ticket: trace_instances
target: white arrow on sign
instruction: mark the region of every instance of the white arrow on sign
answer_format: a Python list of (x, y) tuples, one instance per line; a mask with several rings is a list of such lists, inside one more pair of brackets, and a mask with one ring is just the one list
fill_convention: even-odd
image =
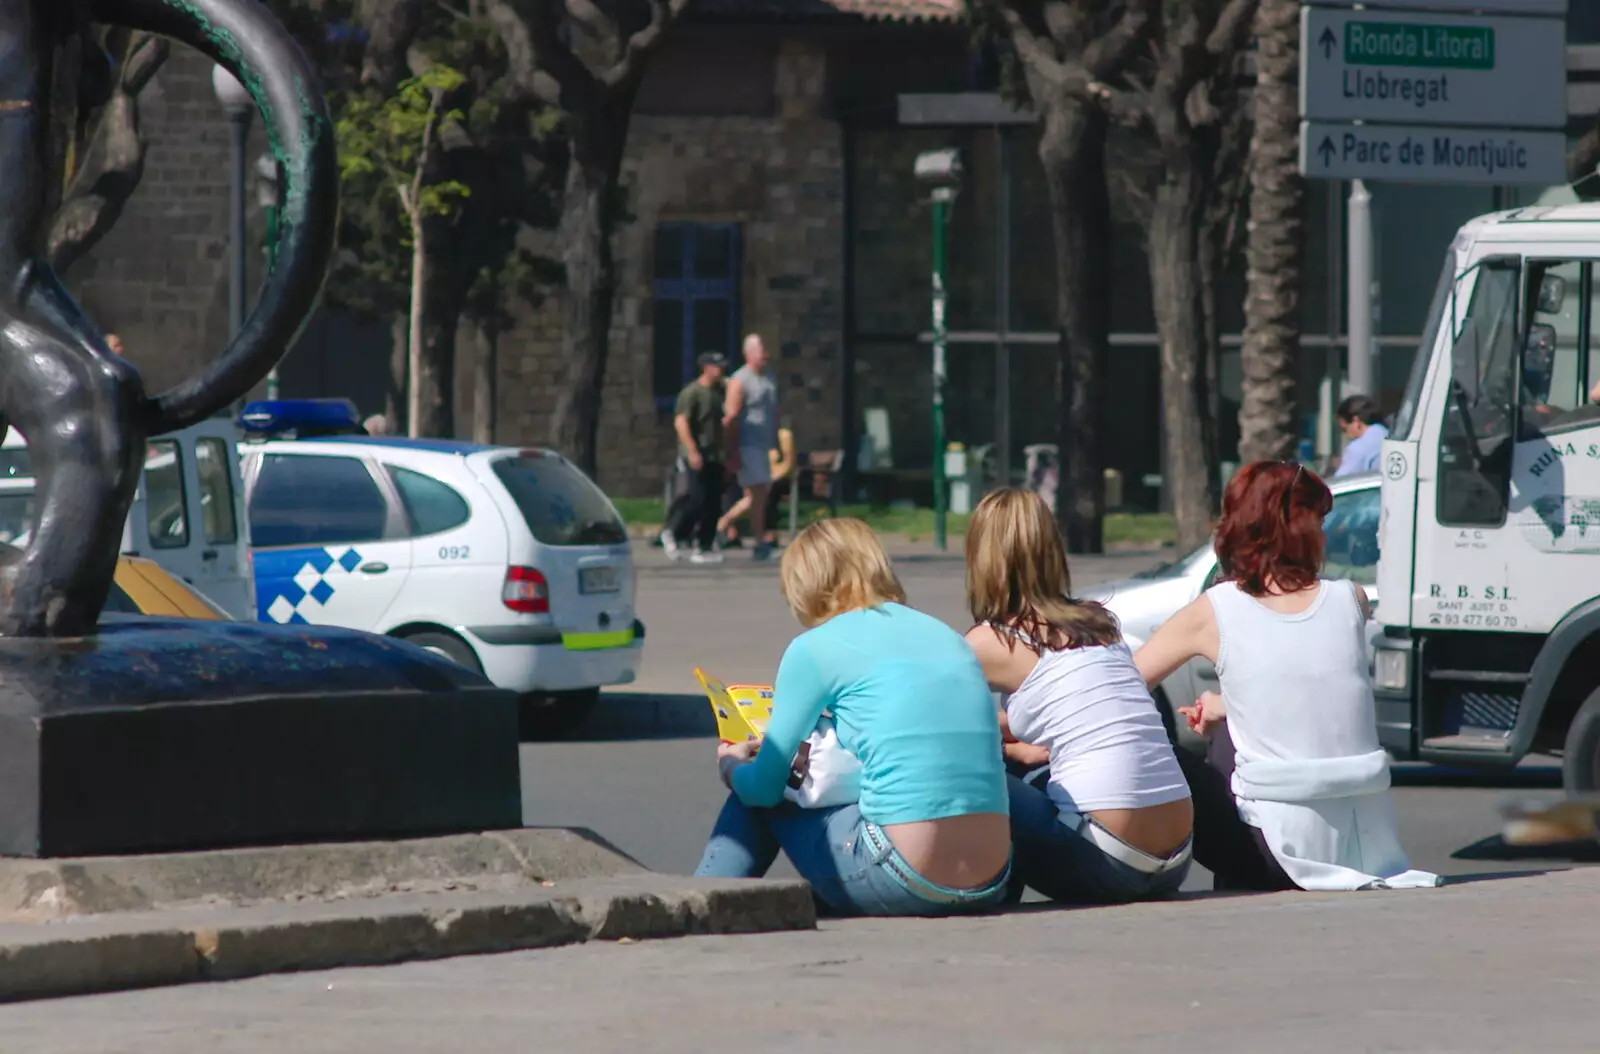
[(1315, 120), (1355, 120), (1407, 124), (1457, 124), (1505, 128), (1564, 128), (1567, 122), (1565, 24), (1561, 19), (1542, 17), (1505, 17), (1304, 7), (1301, 15), (1301, 116)]
[[(1507, 14), (1565, 16), (1568, 9), (1568, 0), (1359, 0), (1368, 9), (1413, 10), (1423, 8), (1438, 11), (1467, 11), (1488, 14)], [(1307, 0), (1315, 6), (1347, 7), (1358, 0)]]
[(1488, 185), (1555, 185), (1566, 181), (1566, 137), (1562, 131), (1493, 130), (1446, 127), (1354, 125), (1303, 121), (1300, 130), (1300, 171), (1309, 178)]

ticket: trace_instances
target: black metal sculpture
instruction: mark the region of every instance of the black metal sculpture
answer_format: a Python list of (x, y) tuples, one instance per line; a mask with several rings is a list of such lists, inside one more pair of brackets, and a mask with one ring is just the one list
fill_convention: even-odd
[[(287, 349), (316, 302), (334, 243), (337, 186), (332, 127), (317, 77), (301, 50), (260, 0), (0, 0), (0, 413), (27, 437), (35, 465), (37, 519), (31, 544), (21, 557), (0, 570), (0, 635), (74, 637), (92, 632), (112, 583), (122, 534), (143, 465), (147, 437), (194, 424), (245, 395)], [(137, 369), (107, 348), (100, 332), (43, 261), (49, 189), (57, 179), (48, 132), (54, 66), (67, 44), (77, 42), (83, 59), (79, 95), (101, 95), (111, 83), (109, 58), (94, 41), (90, 20), (160, 34), (193, 46), (232, 72), (251, 94), (263, 115), (283, 194), (278, 237), (255, 309), (220, 357), (198, 376), (158, 395), (147, 395)]]

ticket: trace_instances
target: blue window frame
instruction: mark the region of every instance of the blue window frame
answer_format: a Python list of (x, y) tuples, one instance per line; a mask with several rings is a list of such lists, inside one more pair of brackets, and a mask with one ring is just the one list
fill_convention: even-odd
[(658, 405), (670, 406), (683, 385), (694, 375), (694, 360), (705, 351), (718, 351), (732, 358), (737, 349), (739, 326), (740, 246), (738, 224), (674, 222), (659, 224), (655, 232), (653, 298), (653, 393)]

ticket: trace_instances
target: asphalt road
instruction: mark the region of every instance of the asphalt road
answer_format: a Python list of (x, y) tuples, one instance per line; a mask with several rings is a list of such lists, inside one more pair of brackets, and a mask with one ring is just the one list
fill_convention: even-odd
[[(607, 693), (597, 714), (577, 735), (565, 741), (523, 746), (525, 819), (528, 824), (588, 826), (657, 871), (691, 872), (725, 792), (715, 777), (713, 722), (691, 672), (697, 664), (727, 681), (769, 682), (784, 648), (799, 630), (779, 596), (775, 563), (756, 567), (737, 550), (720, 569), (667, 564), (656, 551), (641, 550), (638, 607), (648, 631), (645, 665), (640, 681), (627, 690)], [(1397, 765), (1395, 798), (1405, 844), (1415, 866), (1449, 875), (1513, 872), (1600, 863), (1600, 847), (1555, 852), (1508, 849), (1497, 839), (1499, 801), (1512, 794), (1554, 795), (1560, 776), (1553, 762), (1543, 759), (1502, 775), (1458, 772), (1420, 765)], [(893, 554), (911, 602), (964, 630), (962, 564), (958, 554), (937, 554), (927, 547), (908, 547)], [(1076, 585), (1086, 586), (1123, 576), (1151, 564), (1157, 556), (1134, 554), (1078, 559), (1072, 567)], [(1209, 889), (1209, 875), (1199, 871), (1190, 878), (1189, 888)], [(782, 862), (776, 874), (792, 874)]]

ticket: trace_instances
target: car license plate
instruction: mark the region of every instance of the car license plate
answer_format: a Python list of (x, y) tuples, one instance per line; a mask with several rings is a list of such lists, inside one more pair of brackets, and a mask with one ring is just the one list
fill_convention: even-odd
[(620, 568), (612, 566), (580, 568), (579, 587), (582, 594), (612, 593), (621, 591), (621, 577)]

